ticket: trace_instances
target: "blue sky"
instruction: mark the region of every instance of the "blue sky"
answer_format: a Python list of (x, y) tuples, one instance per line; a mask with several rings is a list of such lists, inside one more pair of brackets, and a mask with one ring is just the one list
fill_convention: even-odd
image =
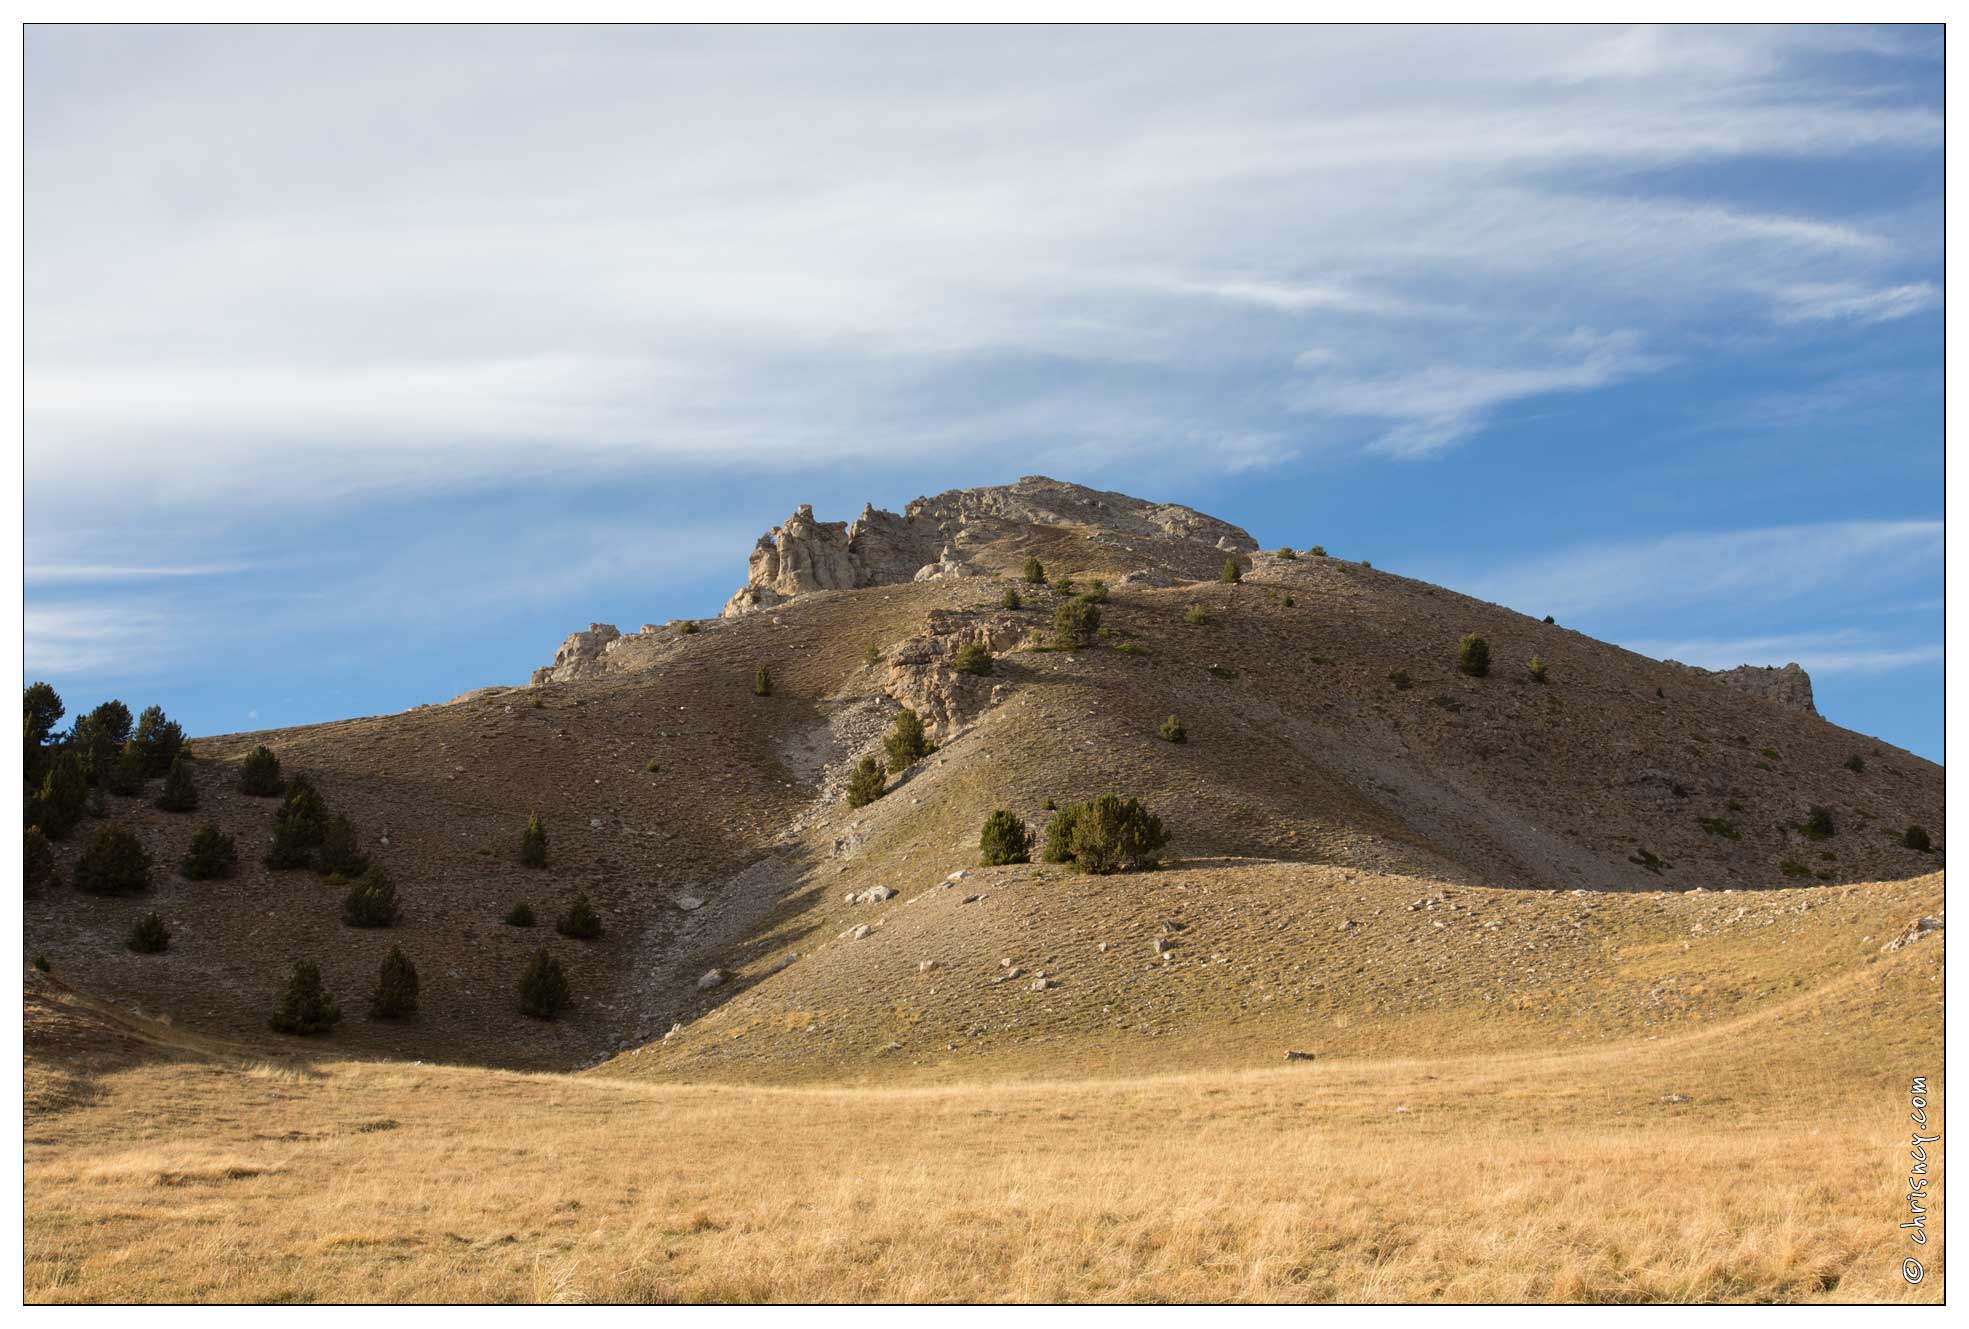
[(31, 27), (26, 36), (27, 441), (25, 667), (82, 709), (114, 694), (211, 733), (391, 711), (525, 676), (575, 627), (712, 614), (742, 580), (751, 540), (802, 501), (836, 519), (931, 492), (1039, 473), (1201, 507), (1275, 543), (1314, 544), (1511, 605), (1644, 652), (1715, 667), (1799, 661), (1833, 721), (1942, 758), (1942, 41), (1939, 29), (472, 29)]

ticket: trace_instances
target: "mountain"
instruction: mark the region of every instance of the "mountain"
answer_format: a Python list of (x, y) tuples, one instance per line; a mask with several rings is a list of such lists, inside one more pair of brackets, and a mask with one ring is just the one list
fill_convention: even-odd
[[(526, 687), (492, 687), (400, 714), (193, 740), (200, 809), (187, 817), (111, 796), (110, 820), (136, 831), (161, 866), (148, 899), (96, 899), (59, 884), (26, 901), (27, 948), (78, 989), (226, 1038), (267, 1044), (266, 1015), (293, 959), (311, 960), (353, 1013), (394, 943), (424, 976), (420, 1015), (400, 1024), (348, 1017), (332, 1038), (344, 1051), (525, 1068), (592, 1066), (656, 1077), (780, 1080), (1108, 1073), (1257, 1063), (1303, 1045), (1324, 1055), (1430, 1045), (1475, 1050), (1642, 1036), (1660, 1026), (1743, 1016), (1861, 964), (1940, 902), (1942, 768), (1820, 717), (1796, 666), (1711, 673), (1630, 653), (1557, 625), (1342, 557), (1264, 551), (1240, 528), (1190, 509), (1033, 477), (825, 523), (803, 506), (751, 550), (745, 582), (716, 618), (574, 633)], [(262, 869), (275, 803), (238, 792), (238, 762), (263, 743), (353, 820), (405, 903), (394, 928), (346, 928), (338, 889), (313, 872)], [(1169, 831), (1163, 870), (1094, 877), (1054, 863), (979, 867), (979, 828), (999, 808), (1039, 829), (1060, 806), (1111, 793), (1140, 799)], [(861, 809), (844, 804), (847, 778), (908, 706), (937, 746)], [(542, 945), (565, 963), (575, 1005), (553, 1023), (516, 1013), (518, 977)], [(242, 867), (232, 879), (192, 883), (169, 870), (205, 819), (238, 837)], [(1100, 634), (1073, 650), (1055, 647), (1055, 612), (1101, 580)], [(136, 916), (153, 908), (175, 933), (166, 955), (135, 955), (121, 944)], [(601, 913), (599, 939), (561, 938), (550, 923), (580, 893)], [(533, 811), (548, 829), (548, 866), (523, 867), (518, 842)], [(1489, 643), (1488, 674), (1458, 668), (1467, 634)], [(94, 822), (56, 848), (64, 881)], [(989, 651), (988, 674), (956, 668), (965, 646)], [(1074, 591), (1023, 581), (1028, 558)], [(534, 929), (501, 921), (522, 900), (540, 915)], [(1907, 849), (1902, 832), (1918, 823), (1938, 850)], [(1188, 741), (1159, 735), (1176, 714)]]

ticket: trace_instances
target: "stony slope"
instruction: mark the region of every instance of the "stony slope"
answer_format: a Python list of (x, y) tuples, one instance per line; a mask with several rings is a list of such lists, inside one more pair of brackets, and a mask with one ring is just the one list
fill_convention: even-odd
[[(635, 1062), (667, 1074), (883, 1074), (965, 1049), (971, 1065), (1021, 1066), (1038, 1036), (1052, 1055), (1123, 1070), (1171, 1057), (1275, 1055), (1285, 1039), (1374, 1047), (1377, 1011), (1457, 1010), (1455, 1038), (1483, 1045), (1551, 1037), (1539, 1018), (1465, 1022), (1463, 1012), (1548, 999), (1582, 1036), (1642, 1028), (1666, 968), (1609, 979), (1608, 946), (1677, 946), (1725, 900), (1764, 919), (1844, 917), (1840, 934), (1882, 940), (1938, 904), (1939, 855), (1904, 850), (1895, 837), (1913, 821), (1943, 840), (1941, 768), (1755, 691), (1355, 562), (1251, 553), (1248, 535), (1200, 514), (1038, 480), (920, 501), (893, 524), (864, 515), (852, 590), (783, 583), (789, 565), (822, 563), (781, 527), (735, 612), (575, 649), (532, 690), (490, 689), (400, 715), (197, 741), (203, 807), (188, 819), (112, 798), (113, 814), (174, 862), (197, 819), (217, 820), (258, 860), (273, 805), (232, 792), (232, 763), (263, 741), (359, 823), (407, 896), (405, 920), (383, 933), (346, 929), (321, 878), (248, 866), (230, 882), (193, 884), (164, 871), (150, 900), (98, 901), (61, 886), (27, 903), (27, 945), (80, 987), (238, 1037), (255, 1038), (290, 957), (314, 958), (350, 1010), (336, 1045), (404, 1056), (538, 1066), (580, 1065), (683, 1028)], [(1039, 823), (1044, 806), (1112, 790), (1141, 797), (1170, 824), (1172, 871), (1095, 881), (1050, 868), (1003, 869), (932, 890), (975, 862), (978, 825), (997, 806)], [(1028, 554), (1054, 574), (1107, 579), (1110, 638), (1084, 651), (1043, 651), (1056, 595), (1029, 587), (1018, 613), (998, 604)], [(943, 747), (859, 813), (838, 801), (842, 775), (904, 702), (924, 713)], [(569, 964), (578, 1008), (551, 1026), (518, 1017), (512, 992), (526, 955), (544, 943)], [(424, 971), (424, 1012), (400, 1027), (359, 1016), (382, 952), (394, 941)], [(579, 890), (605, 914), (605, 937), (581, 943), (499, 922), (514, 900), (529, 899), (546, 922)], [(134, 956), (119, 945), (134, 916), (154, 906), (180, 934), (166, 956)], [(520, 868), (516, 837), (533, 807), (551, 827), (550, 868)], [(1456, 673), (1455, 644), (1469, 630), (1492, 642), (1492, 677)], [(990, 677), (957, 676), (949, 663), (966, 640), (993, 646)], [(1405, 972), (1343, 975), (1349, 956), (1376, 947)], [(1796, 829), (1814, 803), (1831, 808), (1839, 834), (1813, 842)], [(1523, 957), (1549, 947), (1557, 974), (1527, 979)], [(1214, 581), (1228, 549), (1243, 554), (1242, 585)], [(1191, 742), (1164, 744), (1155, 727), (1176, 712)], [(900, 892), (882, 908), (845, 902), (876, 887)], [(1164, 922), (1181, 925), (1165, 960), (1151, 950)], [(750, 690), (762, 663), (777, 683), (770, 698)], [(1550, 665), (1542, 686), (1522, 669), (1533, 653)], [(1726, 984), (1701, 1009), (1737, 1009)]]

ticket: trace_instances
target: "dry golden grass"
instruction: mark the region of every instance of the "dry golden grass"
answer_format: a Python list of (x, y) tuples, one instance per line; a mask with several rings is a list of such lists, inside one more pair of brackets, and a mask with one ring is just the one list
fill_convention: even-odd
[(141, 1062), (102, 1075), (88, 1103), (30, 1117), (26, 1177), (26, 1283), (28, 1300), (429, 1301), (1217, 1301), (1939, 1301), (1943, 1286), (1939, 1210), (1920, 1289), (1901, 1282), (1906, 1073), (1928, 1073), (1939, 1106), (1938, 954), (1916, 947), (1777, 1008), (1693, 1034), (1555, 1053), (1327, 1063), (1155, 1079), (857, 1090), (695, 1086), (375, 1062), (253, 1067), (203, 1057)]

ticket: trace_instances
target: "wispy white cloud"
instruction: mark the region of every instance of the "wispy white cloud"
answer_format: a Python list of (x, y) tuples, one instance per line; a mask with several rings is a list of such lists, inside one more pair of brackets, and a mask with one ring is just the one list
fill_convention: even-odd
[(28, 562), (23, 576), (27, 585), (82, 584), (101, 584), (136, 581), (169, 580), (230, 575), (248, 570), (250, 565), (238, 563), (221, 563), (186, 565), (43, 563)]
[[(348, 489), (451, 485), (560, 457), (809, 464), (820, 447), (854, 459), (915, 458), (963, 401), (1026, 399), (1061, 432), (1042, 438), (964, 430), (940, 446), (1101, 451), (1119, 419), (1143, 420), (1131, 454), (1215, 466), (1193, 443), (1213, 433), (1245, 441), (1244, 461), (1276, 460), (1312, 427), (1368, 422), (1362, 441), (1391, 456), (1429, 456), (1480, 433), (1507, 404), (1623, 383), (1673, 362), (1700, 326), (1755, 321), (1797, 339), (1901, 317), (1932, 302), (1930, 207), (1910, 219), (1859, 205), (1691, 196), (1646, 183), (1653, 173), (1750, 157), (1812, 163), (1854, 155), (1936, 156), (1940, 107), (1911, 92), (1827, 73), (1827, 55), (1879, 48), (1892, 34), (1774, 29), (1310, 28), (1224, 31), (1122, 30), (124, 28), (42, 27), (27, 34), (27, 466), (32, 518), (88, 502), (107, 471), (171, 503), (309, 504)], [(1276, 333), (1289, 317), (1293, 345), (1343, 348), (1346, 372), (1292, 375)], [(1573, 327), (1626, 330), (1628, 344), (1595, 350), (1556, 344)], [(1248, 391), (1253, 375), (1282, 375), (1271, 396)]]
[(1935, 519), (1817, 523), (1739, 531), (1679, 534), (1653, 539), (1577, 546), (1471, 576), (1440, 578), (1471, 594), (1529, 612), (1566, 615), (1647, 607), (1699, 606), (1724, 601), (1759, 605), (1821, 592), (1835, 586), (1892, 586), (1911, 576), (1939, 574), (1943, 547), (1943, 523)]

